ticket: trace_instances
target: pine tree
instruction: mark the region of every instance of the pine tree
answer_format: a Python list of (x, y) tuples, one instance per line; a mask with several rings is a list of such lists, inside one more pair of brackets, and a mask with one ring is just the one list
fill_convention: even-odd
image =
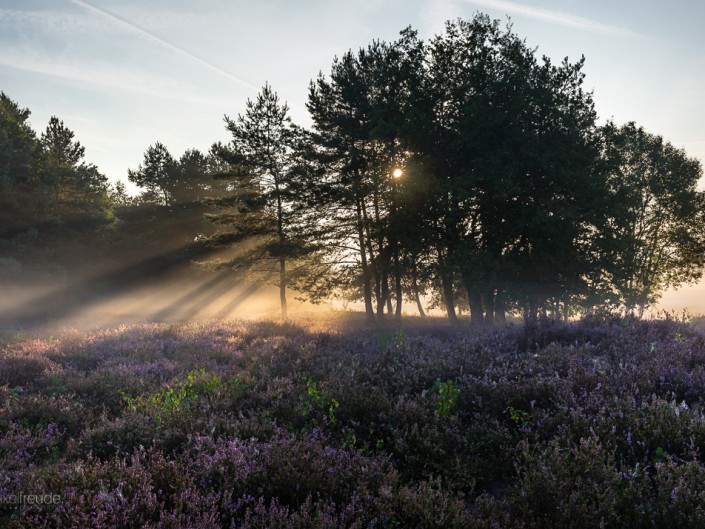
[(47, 221), (52, 198), (50, 187), (42, 178), (41, 167), (41, 148), (35, 133), (31, 128), (28, 122), (30, 111), (21, 107), (4, 93), (0, 93), (0, 238), (11, 238), (30, 229), (35, 229)]
[(213, 246), (227, 247), (239, 244), (242, 251), (230, 258), (210, 262), (214, 266), (229, 267), (240, 272), (254, 274), (261, 281), (273, 275), (277, 275), (282, 319), (288, 317), (287, 289), (294, 281), (305, 283), (314, 262), (311, 258), (313, 247), (308, 244), (304, 237), (311, 214), (301, 207), (304, 192), (301, 153), (302, 145), (305, 141), (303, 131), (292, 123), (287, 104), (283, 102), (267, 83), (254, 100), (247, 100), (245, 113), (234, 119), (225, 116), (226, 127), (233, 137), (228, 145), (216, 144), (212, 152), (228, 167), (218, 178), (227, 182), (229, 193), (210, 202), (217, 212), (208, 214), (208, 218), (220, 228), (215, 234), (205, 239)]
[(44, 179), (53, 188), (55, 213), (58, 220), (68, 226), (79, 229), (110, 221), (110, 207), (108, 193), (108, 180), (95, 166), (84, 161), (85, 148), (75, 139), (75, 135), (58, 117), (52, 116), (45, 131), (41, 136), (40, 141), (44, 158)]

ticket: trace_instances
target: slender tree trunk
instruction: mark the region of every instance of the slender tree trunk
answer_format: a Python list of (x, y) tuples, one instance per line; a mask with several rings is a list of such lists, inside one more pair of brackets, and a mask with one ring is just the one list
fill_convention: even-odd
[(533, 325), (537, 324), (538, 316), (538, 309), (536, 300), (531, 295), (527, 301), (527, 304), (525, 309), (525, 313), (524, 318), (525, 316), (526, 323)]
[(425, 317), (426, 315), (424, 310), (420, 299), (420, 295), (417, 278), (417, 269), (415, 263), (412, 269), (412, 279), (413, 291), (418, 311), (421, 317)]
[(386, 288), (386, 296), (385, 301), (387, 314), (392, 314), (393, 310), (392, 301), (391, 288), (390, 290), (388, 280), (389, 280), (388, 276), (385, 280)]
[[(286, 258), (284, 255), (280, 255), (279, 261), (280, 267), (280, 279), (279, 283), (280, 289), (280, 302), (282, 319), (286, 319), (288, 316), (286, 294), (287, 281), (286, 274)], [(284, 225), (284, 219), (282, 202), (277, 174), (275, 171), (275, 187), (277, 195), (277, 226), (279, 243), (283, 246), (285, 242)], [(283, 251), (281, 247), (279, 252)]]
[(477, 287), (476, 283), (471, 277), (464, 274), (463, 277), (463, 281), (466, 291), (470, 313), (470, 320), (472, 325), (476, 327), (482, 326), (484, 317), (483, 310), (482, 297), (478, 287)]
[(401, 319), (403, 298), (402, 295), (401, 272), (399, 258), (398, 248), (396, 248), (394, 257), (395, 271), (395, 290), (396, 302), (395, 319), (400, 322)]
[(385, 286), (386, 282), (386, 278), (382, 274), (380, 281), (380, 294), (377, 299), (377, 303), (376, 314), (378, 320), (384, 320), (384, 308), (386, 300), (387, 290)]
[[(399, 251), (400, 246), (395, 229), (390, 230), (389, 245), (392, 250), (393, 262), (394, 268), (393, 272), (394, 276), (394, 286), (396, 302), (395, 317), (397, 321), (401, 320), (401, 315), (403, 299), (402, 297), (401, 274)], [(392, 181), (392, 193), (391, 214), (393, 218), (396, 214), (397, 188), (396, 182)], [(391, 313), (391, 306), (388, 311)]]
[(470, 310), (470, 321), (473, 326), (480, 327), (483, 325), (483, 306), (481, 293), (475, 288), (466, 286)]
[(377, 317), (380, 321), (384, 319), (385, 304), (389, 313), (391, 311), (388, 306), (389, 302), (389, 290), (387, 272), (383, 271), (381, 275), (381, 294), (377, 304)]
[(562, 304), (563, 320), (568, 323), (570, 316), (570, 296), (574, 282), (569, 278), (565, 289), (563, 293), (562, 300)]
[(372, 293), (370, 275), (365, 248), (365, 238), (363, 229), (362, 208), (360, 199), (358, 198), (356, 208), (357, 206), (357, 222), (359, 243), (363, 281), (363, 293), (366, 315), (368, 321), (374, 321), (374, 311), (372, 303)]
[(286, 294), (286, 263), (284, 258), (280, 258), (280, 270), (279, 272), (280, 278), (279, 282), (280, 298), (281, 315), (282, 319), (287, 319), (288, 315), (287, 303)]
[(484, 296), (484, 300), (485, 314), (484, 322), (486, 326), (490, 326), (494, 325), (495, 321), (495, 293), (493, 287), (487, 290)]
[(456, 323), (457, 321), (453, 296), (453, 282), (452, 273), (446, 273), (441, 276), (443, 292), (444, 303), (446, 307), (447, 315), (451, 322)]
[(506, 323), (506, 308), (504, 294), (499, 288), (495, 298), (495, 320), (497, 323), (504, 324)]
[(372, 237), (370, 231), (370, 221), (367, 212), (367, 207), (363, 200), (362, 208), (362, 212), (365, 228), (367, 248), (370, 256), (370, 265), (374, 281), (374, 293), (378, 308), (378, 316), (379, 314), (379, 305), (383, 299), (381, 291), (380, 269), (380, 263), (382, 247), (378, 244), (379, 255), (376, 258), (372, 244)]
[(526, 342), (525, 346), (528, 351), (534, 351), (538, 348), (537, 337), (537, 305), (536, 300), (532, 295), (528, 295), (524, 301), (524, 335)]
[[(372, 199), (375, 226), (377, 227), (377, 237), (378, 255), (375, 264), (375, 275), (377, 299), (377, 320), (384, 320), (384, 307), (388, 296), (387, 273), (388, 268), (387, 264), (388, 258), (384, 246), (384, 236), (382, 232), (379, 228), (380, 224), (380, 217), (379, 196), (376, 189), (373, 194)], [(372, 240), (372, 236), (368, 231), (368, 243), (371, 248)]]

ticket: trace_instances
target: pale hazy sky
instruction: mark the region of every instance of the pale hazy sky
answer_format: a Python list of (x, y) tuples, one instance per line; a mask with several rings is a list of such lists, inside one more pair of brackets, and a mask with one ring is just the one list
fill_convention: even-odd
[[(309, 81), (321, 71), (328, 73), (333, 57), (368, 44), (374, 39), (394, 40), (400, 30), (411, 24), (425, 39), (440, 31), (445, 20), (483, 11), (494, 18), (512, 17), (514, 31), (555, 61), (585, 57), (586, 86), (594, 92), (599, 119), (613, 118), (618, 124), (632, 120), (705, 161), (705, 2), (678, 0), (561, 0), (289, 0), (0, 0), (0, 90), (32, 112), (31, 123), (39, 134), (53, 114), (62, 119), (86, 148), (86, 160), (97, 165), (111, 180), (126, 179), (127, 169), (137, 167), (147, 146), (159, 140), (177, 157), (190, 146), (206, 151), (214, 141), (228, 139), (222, 115), (234, 116), (243, 111), (245, 102), (267, 81), (289, 103), (295, 121), (306, 126), (310, 122), (304, 105)], [(705, 313), (705, 285), (664, 297), (664, 306), (679, 307), (685, 303), (692, 311)]]

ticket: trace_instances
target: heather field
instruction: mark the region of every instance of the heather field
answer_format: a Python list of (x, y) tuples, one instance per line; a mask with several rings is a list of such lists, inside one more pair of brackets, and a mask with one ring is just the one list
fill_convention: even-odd
[(690, 322), (596, 317), (568, 324), (546, 321), (531, 329), (518, 325), (485, 332), (439, 325), (406, 325), (402, 327), (313, 326), (264, 322), (218, 322), (183, 324), (146, 324), (92, 332), (64, 332), (48, 339), (6, 334), (0, 359), (0, 526), (14, 528), (334, 528), (490, 528), (705, 527), (705, 335)]

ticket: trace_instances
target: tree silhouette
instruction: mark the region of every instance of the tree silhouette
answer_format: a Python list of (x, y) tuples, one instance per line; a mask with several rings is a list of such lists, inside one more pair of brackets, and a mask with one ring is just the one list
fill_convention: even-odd
[(702, 175), (702, 167), (696, 159), (688, 157), (683, 151), (631, 122), (619, 127), (609, 122), (603, 129), (605, 141), (605, 158), (609, 172), (612, 196), (620, 210), (616, 220), (617, 249), (609, 266), (613, 284), (621, 296), (621, 301), (628, 310), (638, 309), (641, 314), (648, 305), (656, 302), (663, 289), (698, 280), (702, 274), (702, 268), (705, 263), (705, 194), (696, 187)]

